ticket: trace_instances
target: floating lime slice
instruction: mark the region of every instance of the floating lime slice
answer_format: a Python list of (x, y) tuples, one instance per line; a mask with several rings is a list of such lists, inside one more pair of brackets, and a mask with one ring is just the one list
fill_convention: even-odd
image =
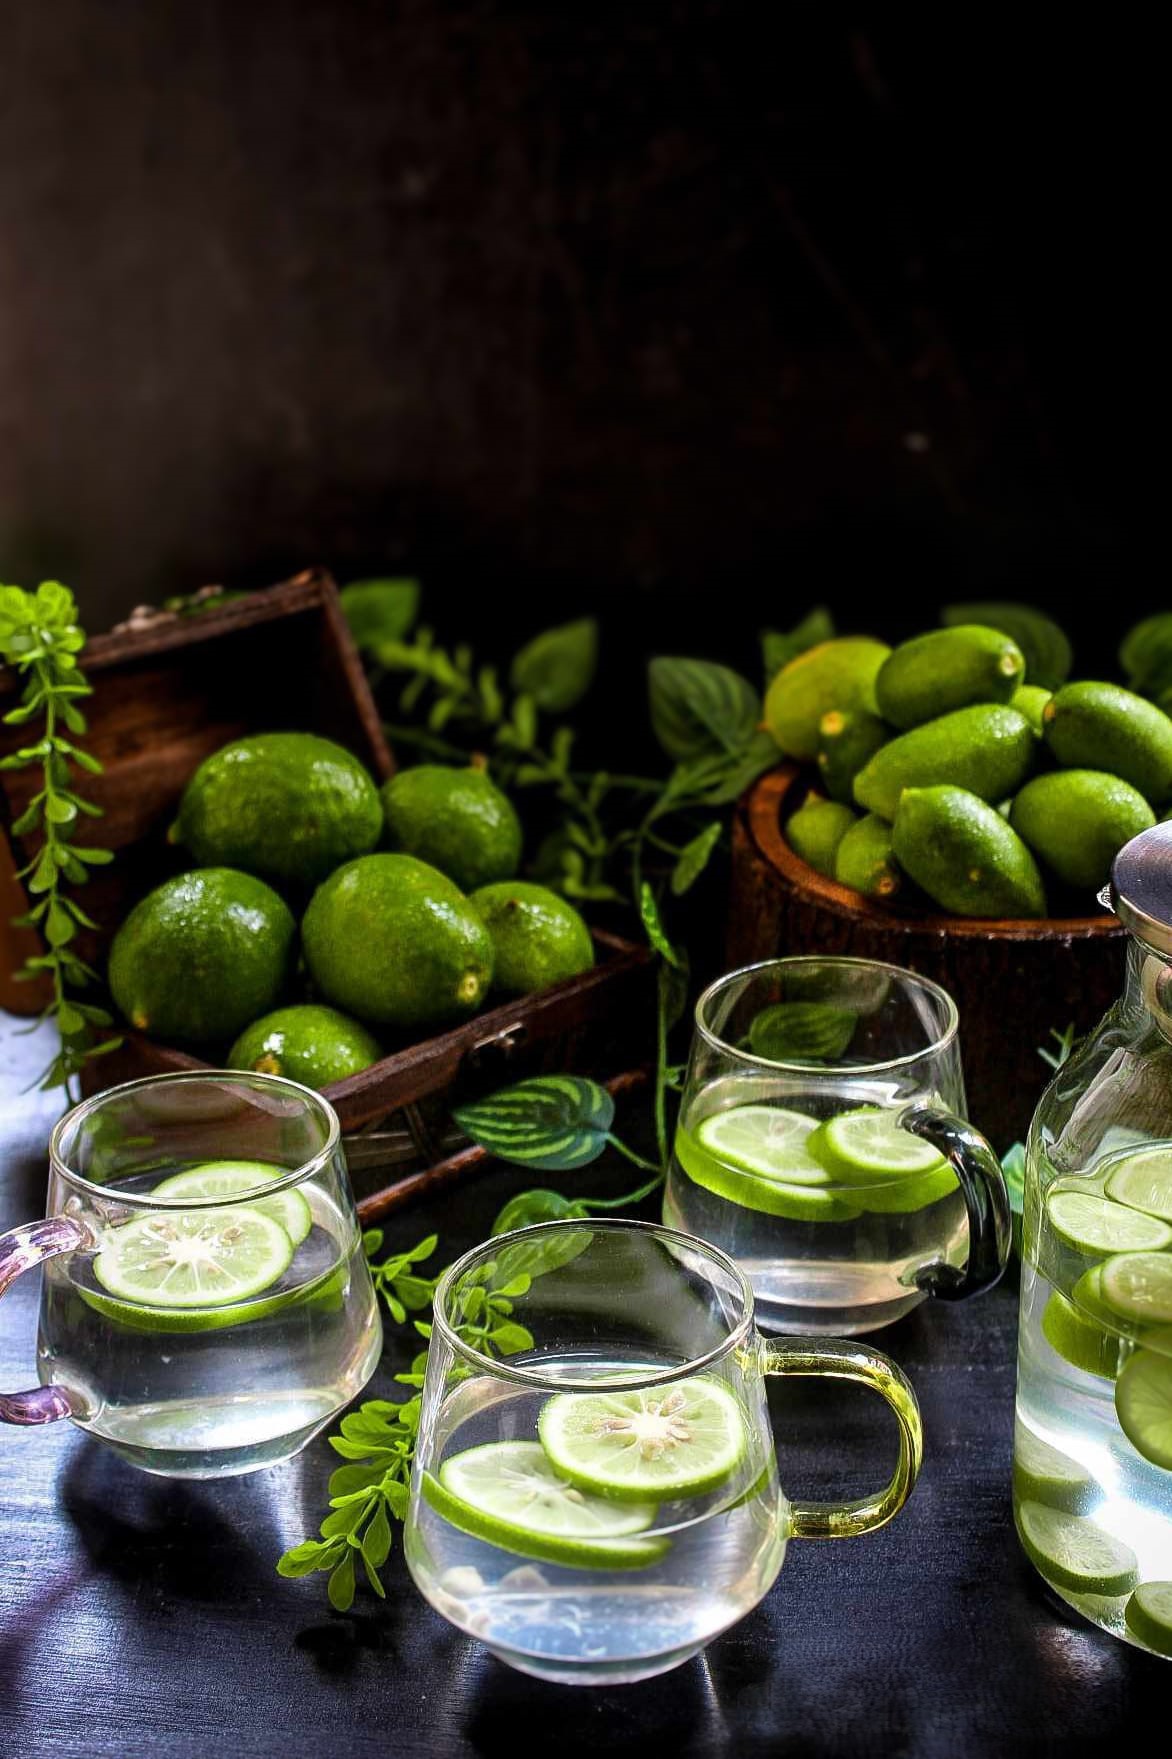
[(1042, 1331), (1047, 1341), (1059, 1356), (1083, 1372), (1107, 1378), (1114, 1378), (1119, 1368), (1120, 1344), (1119, 1338), (1082, 1315), (1060, 1291), (1054, 1290), (1048, 1298), (1042, 1316)]
[(84, 1302), (108, 1320), (134, 1332), (184, 1334), (241, 1326), (295, 1310), (340, 1311), (344, 1305), (349, 1272), (345, 1261), (335, 1265), (312, 1282), (276, 1293), (217, 1307), (183, 1309), (118, 1300), (78, 1280), (73, 1287)]
[(292, 1260), (294, 1247), (286, 1230), (270, 1216), (255, 1208), (238, 1207), (145, 1214), (107, 1231), (92, 1266), (95, 1278), (113, 1296), (153, 1308), (199, 1309), (247, 1301), (279, 1280)]
[(811, 1162), (820, 1183), (813, 1182), (813, 1172), (803, 1171), (805, 1183), (788, 1183), (771, 1176), (759, 1177), (715, 1158), (683, 1131), (677, 1133), (675, 1151), (680, 1167), (693, 1183), (742, 1208), (798, 1221), (839, 1222), (852, 1220), (860, 1214), (859, 1207), (846, 1201), (829, 1187), (829, 1175), (825, 1169)]
[(773, 1178), (789, 1184), (826, 1184), (829, 1178), (825, 1167), (809, 1153), (806, 1143), (817, 1127), (812, 1117), (782, 1108), (759, 1104), (748, 1104), (712, 1114), (701, 1123), (695, 1136), (705, 1150), (728, 1165), (759, 1178)]
[(1172, 1472), (1172, 1359), (1142, 1348), (1131, 1356), (1120, 1372), (1115, 1388), (1115, 1406), (1120, 1425), (1131, 1444), (1145, 1460)]
[(1015, 1492), (1020, 1502), (1033, 1501), (1070, 1514), (1082, 1514), (1095, 1499), (1098, 1487), (1092, 1476), (1076, 1461), (1033, 1434), (1021, 1421), (1015, 1427), (1013, 1468)]
[(1142, 1584), (1132, 1593), (1124, 1610), (1125, 1621), (1132, 1634), (1144, 1645), (1163, 1656), (1172, 1656), (1172, 1581), (1150, 1581)]
[(1047, 1196), (1047, 1213), (1052, 1226), (1064, 1241), (1081, 1252), (1102, 1254), (1160, 1250), (1172, 1244), (1172, 1226), (1157, 1218), (1091, 1193), (1052, 1189)]
[(1160, 1146), (1132, 1155), (1115, 1164), (1106, 1181), (1106, 1193), (1118, 1202), (1167, 1222), (1172, 1222), (1172, 1147)]
[(667, 1500), (701, 1495), (727, 1480), (744, 1459), (748, 1444), (747, 1424), (738, 1400), (722, 1383), (706, 1375), (663, 1386), (601, 1393), (567, 1393), (555, 1395), (543, 1406), (537, 1423), (541, 1444), (556, 1471), (584, 1490), (615, 1498)]
[(906, 1178), (947, 1168), (947, 1163), (934, 1146), (900, 1127), (894, 1112), (880, 1108), (864, 1107), (845, 1112), (825, 1121), (808, 1144), (809, 1152), (825, 1164), (833, 1177), (857, 1183)]
[(1156, 1251), (1120, 1252), (1103, 1263), (1098, 1289), (1103, 1302), (1110, 1312), (1136, 1324), (1160, 1326), (1172, 1322), (1172, 1255)]
[(1078, 1277), (1070, 1292), (1070, 1300), (1083, 1317), (1108, 1328), (1117, 1327), (1121, 1319), (1106, 1303), (1102, 1294), (1102, 1262), (1091, 1266)]
[[(151, 1195), (171, 1200), (210, 1197), (236, 1198), (262, 1187), (289, 1170), (269, 1163), (246, 1161), (212, 1161), (193, 1166), (173, 1175), (154, 1187)], [(284, 1227), (295, 1247), (305, 1239), (312, 1227), (312, 1216), (308, 1203), (300, 1191), (291, 1189), (267, 1198), (258, 1198), (254, 1207), (269, 1215)]]
[(1017, 1511), (1019, 1531), (1025, 1551), (1040, 1572), (1056, 1586), (1078, 1594), (1116, 1596), (1135, 1587), (1139, 1566), (1134, 1551), (1087, 1518), (1048, 1507), (1039, 1502), (1026, 1500)]
[(623, 1569), (646, 1567), (667, 1553), (669, 1540), (635, 1538), (653, 1523), (656, 1511), (654, 1503), (617, 1503), (583, 1493), (557, 1475), (537, 1442), (507, 1441), (477, 1446), (450, 1457), (440, 1468), (439, 1477), (424, 1472), (421, 1483), (422, 1494), (434, 1511), (460, 1530), (513, 1554), (574, 1568)]
[(889, 1180), (855, 1189), (853, 1198), (868, 1212), (884, 1214), (911, 1213), (928, 1207), (958, 1190), (958, 1180), (949, 1163), (942, 1160), (935, 1170), (917, 1174), (909, 1178)]

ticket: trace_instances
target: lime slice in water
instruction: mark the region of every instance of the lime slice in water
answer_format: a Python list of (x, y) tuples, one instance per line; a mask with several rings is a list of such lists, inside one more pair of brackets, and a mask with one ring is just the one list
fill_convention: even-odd
[(879, 1108), (866, 1107), (847, 1111), (825, 1121), (808, 1144), (809, 1152), (823, 1162), (834, 1177), (857, 1183), (894, 1179), (903, 1179), (947, 1168), (947, 1163), (933, 1145), (899, 1127), (895, 1113)]
[(621, 1499), (671, 1499), (698, 1496), (726, 1481), (745, 1457), (749, 1432), (738, 1400), (718, 1381), (704, 1375), (666, 1386), (600, 1393), (557, 1394), (543, 1406), (537, 1423), (541, 1444), (556, 1471), (584, 1490)]
[(1161, 1250), (1172, 1243), (1172, 1225), (1101, 1196), (1064, 1189), (1050, 1191), (1047, 1197), (1047, 1214), (1054, 1229), (1065, 1242), (1082, 1252), (1103, 1254)]
[(1163, 1325), (1172, 1322), (1172, 1256), (1158, 1251), (1120, 1252), (1102, 1265), (1098, 1289), (1103, 1302), (1112, 1313), (1138, 1324)]
[(1131, 1444), (1145, 1460), (1172, 1472), (1172, 1359), (1141, 1348), (1131, 1356), (1119, 1374), (1115, 1389), (1115, 1406), (1120, 1425)]
[(1125, 1621), (1132, 1634), (1142, 1643), (1160, 1655), (1172, 1657), (1172, 1581), (1151, 1581), (1141, 1584), (1131, 1595), (1124, 1610)]
[(1083, 1595), (1121, 1595), (1135, 1586), (1139, 1565), (1134, 1552), (1086, 1517), (1063, 1512), (1036, 1501), (1025, 1501), (1018, 1508), (1018, 1524), (1024, 1550), (1041, 1573), (1058, 1587)]
[[(207, 1197), (235, 1198), (262, 1187), (288, 1170), (270, 1163), (226, 1160), (201, 1163), (173, 1175), (154, 1187), (151, 1195), (171, 1200)], [(300, 1191), (291, 1189), (267, 1198), (258, 1198), (254, 1207), (269, 1215), (284, 1227), (295, 1247), (305, 1239), (312, 1227), (312, 1217), (308, 1203)]]
[(507, 1441), (473, 1447), (447, 1459), (437, 1476), (424, 1473), (421, 1492), (434, 1511), (460, 1530), (514, 1554), (575, 1568), (622, 1569), (645, 1567), (667, 1553), (669, 1540), (636, 1538), (655, 1520), (655, 1504), (646, 1502), (621, 1504), (581, 1492), (557, 1475), (537, 1442)]
[(1015, 1491), (1020, 1502), (1033, 1501), (1070, 1514), (1081, 1514), (1091, 1505), (1097, 1492), (1096, 1481), (1078, 1462), (1035, 1435), (1019, 1420), (1015, 1427), (1013, 1470)]
[(207, 1308), (245, 1301), (267, 1289), (282, 1276), (292, 1260), (294, 1248), (287, 1231), (270, 1216), (255, 1208), (239, 1207), (146, 1214), (107, 1231), (92, 1267), (95, 1278), (113, 1296), (155, 1308)]
[(1163, 1145), (1129, 1156), (1116, 1164), (1106, 1181), (1106, 1193), (1117, 1202), (1172, 1223), (1172, 1148)]
[(750, 1104), (715, 1113), (704, 1120), (696, 1131), (698, 1143), (724, 1163), (758, 1177), (776, 1179), (791, 1184), (824, 1184), (829, 1181), (825, 1167), (807, 1151), (806, 1143), (817, 1127), (814, 1120), (806, 1115), (778, 1107)]
[(1042, 1331), (1051, 1348), (1066, 1361), (1083, 1372), (1107, 1378), (1114, 1378), (1119, 1368), (1120, 1340), (1101, 1326), (1084, 1317), (1060, 1291), (1054, 1290), (1048, 1298), (1042, 1316)]

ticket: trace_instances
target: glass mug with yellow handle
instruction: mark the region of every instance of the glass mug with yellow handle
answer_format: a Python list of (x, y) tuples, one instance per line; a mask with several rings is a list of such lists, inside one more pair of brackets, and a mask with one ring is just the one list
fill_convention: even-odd
[[(755, 1330), (752, 1286), (731, 1259), (709, 1244), (660, 1226), (616, 1220), (550, 1223), (498, 1237), (468, 1253), (446, 1272), (437, 1290), (405, 1533), (405, 1558), (420, 1592), (445, 1618), (520, 1671), (563, 1683), (610, 1684), (639, 1680), (678, 1666), (747, 1613), (772, 1587), (790, 1539), (850, 1537), (880, 1527), (904, 1505), (923, 1455), (920, 1418), (912, 1387), (892, 1361), (867, 1347), (843, 1340), (763, 1339)], [(766, 1380), (778, 1374), (852, 1379), (879, 1392), (898, 1418), (898, 1461), (889, 1483), (874, 1495), (839, 1504), (792, 1501), (782, 1492), (766, 1400)], [(497, 1358), (467, 1340), (486, 1318), (498, 1323), (504, 1297), (511, 1354)]]
[(37, 1353), (40, 1387), (0, 1397), (0, 1421), (24, 1426), (66, 1418), (140, 1468), (165, 1476), (207, 1478), (249, 1472), (291, 1457), (361, 1390), (379, 1361), (381, 1327), (344, 1160), (337, 1116), (321, 1096), (288, 1080), (265, 1075), (197, 1071), (131, 1082), (82, 1103), (59, 1121), (50, 1139), (49, 1218), (0, 1234), (0, 1294), (25, 1269), (44, 1266)]

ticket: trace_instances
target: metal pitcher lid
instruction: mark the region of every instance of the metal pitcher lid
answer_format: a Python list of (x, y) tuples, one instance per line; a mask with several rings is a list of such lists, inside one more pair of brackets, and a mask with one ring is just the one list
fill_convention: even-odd
[(1136, 937), (1155, 951), (1172, 957), (1172, 822), (1161, 822), (1136, 836), (1120, 850), (1113, 864), (1109, 891), (1110, 903), (1122, 924)]

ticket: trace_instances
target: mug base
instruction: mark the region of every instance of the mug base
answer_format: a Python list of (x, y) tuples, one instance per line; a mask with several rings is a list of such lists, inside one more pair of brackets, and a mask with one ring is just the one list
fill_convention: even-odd
[(633, 1658), (629, 1660), (568, 1662), (564, 1659), (546, 1661), (529, 1654), (520, 1654), (486, 1644), (490, 1654), (513, 1669), (542, 1680), (564, 1685), (603, 1687), (636, 1683), (673, 1670), (701, 1653), (705, 1645), (699, 1643), (656, 1656)]

